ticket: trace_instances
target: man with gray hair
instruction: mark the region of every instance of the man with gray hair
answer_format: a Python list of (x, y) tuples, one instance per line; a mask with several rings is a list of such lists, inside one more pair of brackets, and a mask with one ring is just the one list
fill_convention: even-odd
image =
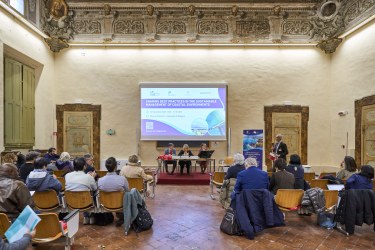
[(229, 168), (224, 178), (226, 180), (232, 178), (237, 178), (237, 174), (242, 171), (246, 169), (245, 168), (244, 164), (245, 160), (243, 155), (239, 153), (235, 153), (233, 157), (233, 165), (230, 167)]
[(272, 144), (272, 152), (278, 157), (276, 158), (281, 158), (285, 160), (286, 160), (286, 155), (288, 154), (288, 150), (287, 146), (282, 140), (282, 136), (281, 134), (277, 134), (275, 138), (275, 142), (276, 143)]

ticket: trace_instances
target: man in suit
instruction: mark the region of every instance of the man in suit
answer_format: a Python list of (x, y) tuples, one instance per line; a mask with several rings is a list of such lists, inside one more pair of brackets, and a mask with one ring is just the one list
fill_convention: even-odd
[(276, 156), (277, 154), (277, 158), (281, 158), (285, 160), (286, 160), (286, 155), (288, 154), (288, 150), (287, 146), (282, 140), (282, 136), (281, 134), (277, 134), (276, 137), (276, 141), (274, 145), (273, 146), (272, 151)]
[[(177, 165), (177, 161), (175, 160), (165, 160), (164, 163), (165, 169), (167, 173), (168, 174), (173, 174), (175, 170)], [(173, 143), (169, 143), (168, 146), (169, 147), (164, 150), (164, 155), (176, 155), (176, 150)], [(173, 164), (173, 168), (171, 173), (168, 170), (168, 164)]]

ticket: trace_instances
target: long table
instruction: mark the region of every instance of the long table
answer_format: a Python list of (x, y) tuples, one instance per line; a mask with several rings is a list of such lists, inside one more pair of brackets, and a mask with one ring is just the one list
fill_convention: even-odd
[(165, 161), (169, 162), (173, 161), (176, 162), (176, 166), (178, 161), (195, 161), (195, 165), (198, 162), (207, 161), (209, 164), (210, 172), (212, 168), (212, 162), (213, 164), (213, 169), (215, 173), (216, 161), (214, 158), (178, 158), (180, 159), (162, 160), (161, 161), (159, 165), (158, 163), (158, 168), (160, 172), (164, 172), (164, 167)]

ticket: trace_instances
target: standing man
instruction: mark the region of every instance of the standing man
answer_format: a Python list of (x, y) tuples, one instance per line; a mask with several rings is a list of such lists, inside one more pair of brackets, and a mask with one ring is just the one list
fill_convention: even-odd
[(281, 158), (285, 160), (286, 160), (286, 155), (288, 154), (288, 150), (287, 146), (282, 140), (282, 136), (281, 134), (277, 134), (275, 140), (275, 144), (273, 145), (272, 152), (278, 157), (276, 158)]
[[(175, 160), (165, 160), (164, 163), (165, 169), (168, 175), (169, 174), (173, 174), (175, 170), (177, 165), (177, 161)], [(169, 147), (164, 150), (164, 155), (176, 155), (176, 150), (173, 143), (169, 143), (168, 146)], [(171, 173), (169, 173), (168, 168), (168, 164), (173, 164), (173, 168)]]

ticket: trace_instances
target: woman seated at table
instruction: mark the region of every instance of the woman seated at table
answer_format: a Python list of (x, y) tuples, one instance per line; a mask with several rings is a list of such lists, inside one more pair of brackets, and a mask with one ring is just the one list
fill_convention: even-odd
[[(180, 173), (182, 176), (183, 174), (183, 168), (186, 167), (188, 176), (190, 172), (191, 162), (190, 160), (181, 159), (180, 161), (179, 159)], [(178, 156), (193, 156), (193, 154), (189, 148), (188, 144), (184, 144), (182, 149), (179, 153)]]
[[(204, 174), (207, 168), (207, 160), (203, 161), (198, 161), (199, 164), (201, 168), (201, 173)], [(199, 153), (203, 151), (207, 151), (208, 149), (206, 143), (202, 143), (200, 146), (200, 148)]]

